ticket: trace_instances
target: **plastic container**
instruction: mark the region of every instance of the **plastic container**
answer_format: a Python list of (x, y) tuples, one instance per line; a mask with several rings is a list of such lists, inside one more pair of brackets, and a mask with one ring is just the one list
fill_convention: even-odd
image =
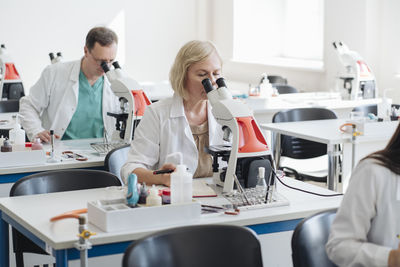
[(392, 99), (386, 97), (382, 97), (382, 102), (378, 104), (377, 109), (378, 114), (378, 118), (382, 118), (385, 122), (386, 121), (390, 120), (391, 112)]
[(31, 149), (34, 150), (42, 150), (43, 148), (43, 146), (41, 142), (40, 138), (36, 138), (34, 142), (32, 144)]
[(161, 206), (162, 204), (162, 199), (160, 195), (159, 197), (159, 192), (157, 188), (156, 188), (154, 184), (150, 190), (150, 192), (146, 199), (146, 205), (149, 206)]
[(3, 145), (1, 147), (1, 152), (12, 152), (12, 147), (9, 140), (5, 139), (7, 140), (4, 140)]
[(14, 128), (10, 130), (9, 134), (10, 138), (10, 142), (15, 146), (24, 149), (25, 145), (25, 131), (21, 129), (21, 126), (18, 121), (19, 114), (17, 114), (13, 127)]
[(174, 204), (184, 203), (191, 202), (192, 200), (192, 174), (188, 172), (187, 173), (186, 166), (181, 164), (182, 165), (177, 165), (176, 171), (171, 174), (171, 203)]
[(144, 181), (141, 187), (140, 186), (140, 191), (138, 203), (141, 204), (146, 204), (146, 199), (148, 195), (148, 190), (145, 182)]
[(259, 86), (260, 94), (261, 97), (270, 97), (273, 95), (274, 91), (272, 86), (269, 81), (268, 77), (266, 73), (263, 73), (262, 76), (261, 82)]
[(139, 193), (137, 189), (137, 178), (136, 174), (132, 173), (128, 176), (128, 187), (127, 194), (126, 198), (128, 206), (135, 207), (138, 202), (139, 198)]
[(171, 193), (170, 189), (163, 189), (162, 192), (162, 196), (161, 194), (162, 200), (162, 204), (170, 204), (171, 202)]

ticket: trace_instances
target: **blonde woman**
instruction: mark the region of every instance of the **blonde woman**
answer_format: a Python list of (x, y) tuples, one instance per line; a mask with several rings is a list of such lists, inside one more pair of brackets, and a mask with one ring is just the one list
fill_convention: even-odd
[(204, 146), (223, 144), (222, 131), (211, 112), (211, 106), (208, 102), (206, 93), (201, 82), (204, 78), (209, 78), (215, 87), (217, 78), (221, 77), (222, 62), (216, 48), (211, 42), (194, 40), (187, 43), (179, 50), (170, 72), (170, 82), (174, 92), (173, 97), (154, 103), (148, 107), (135, 133), (135, 137), (132, 142), (127, 161), (120, 172), (124, 180), (133, 172), (138, 176), (138, 181), (154, 184), (170, 185), (170, 174), (164, 174), (154, 175), (152, 170), (175, 169), (175, 165), (167, 161), (167, 156), (172, 153), (181, 152), (183, 156), (183, 163), (195, 177), (207, 177), (212, 176), (212, 160), (210, 155), (204, 152)]

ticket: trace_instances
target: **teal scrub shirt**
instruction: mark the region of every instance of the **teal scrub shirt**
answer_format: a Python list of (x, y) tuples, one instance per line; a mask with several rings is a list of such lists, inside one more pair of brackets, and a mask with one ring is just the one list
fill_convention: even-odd
[(104, 78), (102, 75), (91, 87), (86, 77), (81, 70), (79, 76), (79, 89), (78, 104), (75, 112), (61, 140), (92, 138), (102, 138), (104, 129), (102, 111), (102, 102)]

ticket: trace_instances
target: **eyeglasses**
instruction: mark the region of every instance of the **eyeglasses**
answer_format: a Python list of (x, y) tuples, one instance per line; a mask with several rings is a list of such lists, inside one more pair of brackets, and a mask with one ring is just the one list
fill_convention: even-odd
[(89, 53), (92, 58), (94, 62), (96, 62), (97, 65), (101, 65), (102, 62), (106, 62), (109, 66), (110, 65), (114, 62), (114, 59), (106, 60), (108, 59), (102, 59), (96, 58), (90, 51)]

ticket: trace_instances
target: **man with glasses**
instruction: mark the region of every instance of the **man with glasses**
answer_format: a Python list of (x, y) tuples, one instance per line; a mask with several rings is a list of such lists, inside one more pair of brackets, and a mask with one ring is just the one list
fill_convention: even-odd
[(118, 99), (114, 94), (100, 64), (104, 61), (111, 65), (116, 56), (118, 40), (117, 35), (110, 29), (103, 27), (95, 27), (87, 33), (83, 59), (76, 61), (53, 64), (45, 68), (36, 84), (30, 90), (28, 95), (20, 99), (20, 113), (23, 117), (22, 124), (30, 141), (37, 137), (44, 142), (50, 142), (50, 130), (54, 130), (55, 137), (65, 140), (87, 138), (102, 138), (105, 131), (110, 137), (115, 126), (115, 121), (112, 117), (105, 115), (110, 111), (115, 111), (119, 104)]

